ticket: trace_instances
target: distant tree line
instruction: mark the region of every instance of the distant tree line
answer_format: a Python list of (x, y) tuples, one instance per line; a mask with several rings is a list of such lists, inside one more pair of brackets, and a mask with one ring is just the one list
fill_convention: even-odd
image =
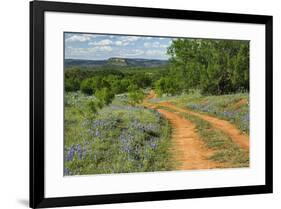
[(65, 84), (64, 83), (65, 89), (65, 91), (69, 92), (72, 91), (76, 91), (80, 90), (82, 81), (88, 78), (95, 77), (103, 77), (109, 75), (120, 77), (123, 77), (124, 75), (123, 73), (117, 70), (111, 70), (109, 69), (105, 71), (106, 70), (96, 70), (75, 68), (66, 68), (65, 71), (64, 76), (65, 76), (64, 80)]
[(157, 94), (161, 95), (165, 93), (173, 95), (188, 91), (192, 89), (199, 89), (204, 94), (216, 94), (214, 95), (226, 94), (234, 92), (249, 91), (249, 41), (227, 40), (216, 40), (194, 39), (177, 39), (172, 41), (172, 43), (167, 52), (171, 57), (171, 64), (165, 75), (155, 82), (155, 87)]
[(94, 71), (82, 69), (68, 69), (65, 73), (65, 89), (67, 92), (80, 90), (84, 93), (90, 95), (95, 94), (96, 91), (103, 88), (107, 88), (111, 90), (114, 94), (118, 94), (128, 92), (131, 86), (134, 86), (133, 89), (137, 89), (150, 87), (156, 79), (151, 75), (147, 73), (138, 73), (124, 74), (120, 72), (112, 70)]
[(153, 83), (159, 76), (152, 75), (151, 73), (142, 72), (140, 73), (137, 72), (133, 73), (123, 73), (117, 70), (111, 70), (107, 69), (99, 70), (73, 69), (67, 69), (65, 72), (65, 89), (67, 92), (79, 90), (88, 95), (95, 95), (99, 102), (92, 101), (89, 105), (94, 114), (97, 110), (97, 109), (102, 107), (111, 103), (114, 98), (116, 94), (128, 93), (128, 100), (129, 104), (134, 106), (142, 101), (145, 95), (143, 91), (144, 87), (145, 88), (151, 87)]

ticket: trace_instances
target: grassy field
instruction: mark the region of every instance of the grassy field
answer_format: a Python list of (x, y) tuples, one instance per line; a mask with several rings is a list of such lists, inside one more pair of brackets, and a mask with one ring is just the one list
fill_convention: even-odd
[(64, 175), (78, 175), (116, 173), (139, 172), (169, 170), (173, 169), (168, 150), (170, 143), (170, 127), (168, 123), (158, 112), (140, 107), (126, 106), (126, 94), (116, 96), (112, 104), (103, 108), (95, 115), (91, 112), (88, 103), (95, 100), (95, 96), (87, 96), (79, 92), (74, 93), (66, 93), (65, 100), (65, 135), (64, 141), (65, 145), (64, 156), (64, 160), (65, 166)]

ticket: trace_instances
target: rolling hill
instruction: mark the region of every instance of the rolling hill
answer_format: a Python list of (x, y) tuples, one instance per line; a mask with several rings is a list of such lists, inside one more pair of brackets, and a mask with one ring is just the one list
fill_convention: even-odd
[(168, 64), (168, 60), (147, 59), (137, 58), (125, 58), (113, 57), (106, 60), (92, 60), (72, 59), (65, 59), (65, 66), (66, 68), (73, 67), (94, 68), (109, 66), (126, 67), (145, 67), (143, 68), (150, 67), (159, 67), (164, 66)]

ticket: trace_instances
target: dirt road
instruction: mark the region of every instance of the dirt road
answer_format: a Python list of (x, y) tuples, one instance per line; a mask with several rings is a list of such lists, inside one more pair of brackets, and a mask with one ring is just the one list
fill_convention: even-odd
[(174, 113), (162, 109), (158, 109), (158, 112), (162, 114), (170, 123), (172, 127), (172, 143), (171, 152), (174, 153), (173, 158), (174, 162), (178, 162), (177, 169), (181, 170), (198, 169), (207, 169), (221, 167), (218, 163), (207, 159), (213, 154), (213, 150), (207, 149), (200, 138), (196, 132), (195, 125), (189, 121), (182, 117)]
[(147, 101), (155, 96), (151, 94), (144, 100), (144, 106), (150, 108), (155, 109), (165, 117), (170, 123), (172, 127), (172, 145), (170, 149), (173, 154), (173, 159), (172, 159), (175, 163), (178, 170), (203, 169), (208, 169), (222, 167), (224, 166), (220, 163), (215, 162), (208, 159), (213, 153), (213, 150), (207, 148), (197, 134), (195, 125), (186, 119), (173, 112), (157, 108), (157, 105), (152, 104)]
[(168, 102), (161, 102), (163, 103), (158, 103), (162, 106), (170, 108), (179, 112), (184, 112), (198, 117), (208, 122), (213, 125), (213, 127), (222, 131), (226, 134), (236, 143), (242, 148), (246, 149), (247, 151), (249, 148), (249, 136), (245, 134), (242, 134), (240, 130), (239, 130), (233, 125), (229, 122), (215, 117), (199, 113), (183, 108), (180, 108)]

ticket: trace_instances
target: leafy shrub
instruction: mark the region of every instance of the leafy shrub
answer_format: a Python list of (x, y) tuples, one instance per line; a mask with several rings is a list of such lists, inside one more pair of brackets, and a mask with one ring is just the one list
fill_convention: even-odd
[(93, 84), (93, 79), (89, 78), (84, 80), (83, 80), (81, 84), (81, 87), (80, 88), (82, 92), (86, 94), (91, 95), (94, 93)]
[(96, 114), (97, 112), (97, 102), (93, 101), (90, 101), (88, 104), (90, 109), (93, 114)]
[(102, 104), (107, 105), (109, 105), (112, 101), (113, 100), (115, 95), (114, 94), (111, 90), (112, 89), (106, 88), (101, 88), (103, 89), (96, 90), (95, 94), (96, 98), (100, 100), (101, 103), (102, 101)]
[(133, 106), (134, 106), (141, 103), (143, 100), (145, 96), (144, 92), (142, 91), (144, 90), (138, 89), (139, 88), (135, 85), (131, 85), (130, 87), (129, 85), (128, 101), (129, 99), (128, 103)]
[(64, 83), (65, 87), (65, 91), (69, 92), (72, 91), (78, 91), (80, 88), (80, 81), (78, 79), (68, 78), (70, 79), (65, 79), (65, 85)]
[(155, 88), (157, 95), (161, 96), (162, 94), (166, 94), (175, 95), (181, 93), (182, 89), (178, 82), (174, 79), (171, 77), (161, 77), (155, 84)]
[(81, 86), (81, 91), (86, 94), (90, 95), (95, 94), (96, 91), (101, 89), (104, 88), (110, 88), (110, 84), (107, 82), (105, 78), (99, 77), (90, 77), (92, 78), (88, 78), (82, 81)]

